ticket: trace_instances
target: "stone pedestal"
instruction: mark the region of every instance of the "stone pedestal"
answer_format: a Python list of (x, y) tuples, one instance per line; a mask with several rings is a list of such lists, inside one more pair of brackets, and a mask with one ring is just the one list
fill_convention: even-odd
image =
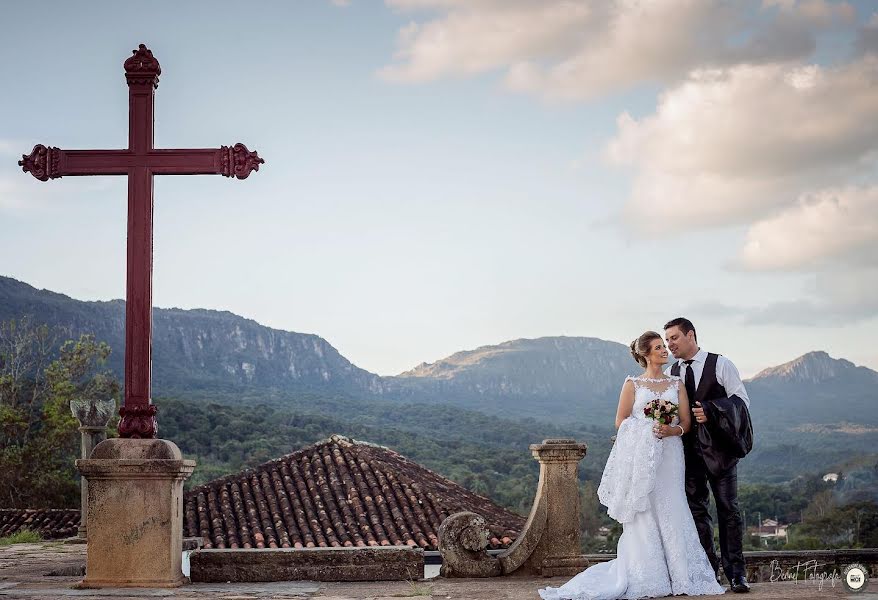
[[(80, 425), (79, 430), (81, 434), (81, 458), (86, 459), (90, 457), (92, 451), (98, 444), (106, 439), (107, 425), (115, 407), (115, 401), (111, 399), (86, 399), (71, 401), (70, 406), (73, 416), (77, 418)], [(88, 484), (86, 478), (81, 478), (81, 499), (80, 522), (77, 535), (81, 540), (85, 540), (87, 536), (86, 516), (87, 512)]]
[(88, 535), (86, 576), (79, 586), (87, 588), (114, 587), (175, 587), (183, 585), (182, 562), (183, 515), (182, 494), (183, 482), (190, 476), (195, 466), (194, 460), (184, 460), (177, 446), (170, 441), (157, 439), (114, 439), (104, 440), (94, 448), (90, 458), (75, 461), (80, 474), (88, 480), (88, 494), (86, 519)]

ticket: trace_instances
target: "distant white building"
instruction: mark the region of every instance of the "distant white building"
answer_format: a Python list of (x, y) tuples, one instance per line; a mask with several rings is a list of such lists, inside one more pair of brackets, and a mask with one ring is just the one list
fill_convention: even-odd
[(774, 519), (767, 518), (762, 521), (761, 527), (749, 527), (747, 532), (751, 535), (756, 535), (767, 545), (769, 540), (774, 539), (786, 541), (788, 524), (783, 524)]
[(748, 527), (748, 534), (754, 536), (758, 536), (764, 545), (768, 545), (769, 540), (780, 540), (786, 543), (787, 537), (787, 529), (790, 525), (780, 523), (775, 519), (766, 518), (762, 521), (761, 526), (752, 526)]
[(838, 473), (826, 473), (822, 478), (824, 482), (834, 482), (834, 483), (838, 481)]

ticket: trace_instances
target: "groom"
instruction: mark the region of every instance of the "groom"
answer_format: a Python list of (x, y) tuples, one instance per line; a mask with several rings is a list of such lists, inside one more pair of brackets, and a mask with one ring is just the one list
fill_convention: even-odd
[(670, 320), (664, 327), (667, 345), (676, 360), (666, 373), (683, 378), (694, 419), (691, 431), (683, 436), (685, 463), (685, 485), (688, 502), (703, 547), (717, 575), (720, 566), (714, 549), (712, 520), (709, 511), (709, 486), (713, 493), (717, 508), (722, 566), (734, 593), (747, 593), (750, 589), (746, 579), (743, 552), (743, 524), (737, 501), (737, 461), (752, 448), (752, 430), (749, 414), (749, 399), (737, 369), (732, 362), (723, 356), (704, 351), (698, 346), (696, 331), (691, 321), (683, 317)]

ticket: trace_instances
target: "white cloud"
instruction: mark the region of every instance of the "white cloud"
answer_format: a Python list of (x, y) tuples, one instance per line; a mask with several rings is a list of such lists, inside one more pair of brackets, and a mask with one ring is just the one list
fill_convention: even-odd
[(753, 271), (796, 271), (810, 275), (810, 284), (792, 300), (769, 302), (758, 308), (708, 303), (697, 307), (711, 314), (720, 314), (753, 325), (773, 324), (795, 326), (838, 326), (872, 320), (878, 317), (878, 193), (878, 186), (848, 186), (835, 189), (828, 189), (801, 197), (795, 205), (773, 216), (757, 222), (748, 231), (745, 243), (736, 260), (736, 266)]
[(730, 304), (723, 302), (699, 302), (688, 305), (683, 313), (731, 320), (748, 325), (777, 325), (799, 327), (834, 327), (875, 320), (878, 315), (878, 268), (856, 266), (848, 267), (837, 264), (831, 268), (812, 274), (810, 284), (793, 299), (780, 301), (762, 301), (760, 306), (747, 306)]
[(867, 263), (878, 264), (878, 186), (864, 187), (849, 187), (825, 190), (800, 197), (796, 205), (757, 223), (750, 228), (737, 262), (746, 269), (759, 270), (772, 270), (811, 269), (836, 262), (852, 265)]
[[(508, 88), (550, 99), (586, 100), (651, 82), (664, 88), (654, 112), (643, 119), (621, 114), (616, 134), (604, 150), (609, 161), (633, 172), (632, 190), (622, 212), (625, 228), (669, 233), (737, 226), (747, 233), (732, 267), (748, 270), (794, 270), (813, 276), (814, 285), (804, 295), (789, 302), (769, 303), (761, 309), (725, 307), (746, 322), (837, 323), (871, 318), (878, 309), (878, 255), (870, 246), (878, 240), (878, 13), (858, 26), (853, 6), (843, 0), (602, 0), (385, 0), (392, 8), (413, 14), (413, 20), (400, 31), (395, 61), (379, 73), (390, 81), (415, 82), (492, 72), (501, 73)], [(847, 61), (826, 66), (813, 64), (818, 35), (838, 27), (848, 28), (844, 37), (851, 45)]]
[(878, 268), (871, 267), (861, 268), (856, 266), (851, 268), (841, 267), (819, 272), (814, 276), (812, 288), (805, 297), (789, 301), (771, 303), (759, 309), (747, 309), (741, 312), (743, 322), (756, 325), (775, 324), (794, 326), (838, 326), (865, 321), (874, 320), (878, 314)]
[(693, 72), (687, 81), (663, 93), (655, 113), (638, 121), (624, 113), (618, 120), (618, 133), (606, 148), (610, 161), (635, 168), (635, 182), (625, 213), (627, 222), (642, 227), (657, 227), (682, 230), (714, 225), (745, 224), (768, 216), (812, 190), (842, 185), (856, 177), (868, 177), (873, 171), (878, 153), (878, 55), (867, 55), (852, 63), (833, 68), (776, 64)]
[(441, 17), (426, 23), (411, 22), (399, 32), (397, 59), (399, 63), (383, 68), (380, 73), (387, 79), (399, 81), (426, 81), (449, 75), (470, 75), (505, 66), (535, 56), (553, 55), (571, 51), (578, 33), (587, 27), (591, 9), (585, 3), (566, 1), (523, 2), (514, 0), (458, 2), (446, 0), (392, 0), (388, 3), (395, 7), (408, 9), (429, 8), (445, 9), (450, 11)]
[(745, 62), (755, 64), (803, 58), (813, 53), (817, 31), (853, 19), (853, 10), (847, 3), (822, 0), (793, 0), (780, 2), (741, 0), (731, 3), (718, 0), (607, 0), (600, 2), (574, 0), (386, 0), (391, 7), (407, 11), (430, 11), (426, 21), (413, 21), (400, 31), (395, 62), (379, 72), (389, 80), (416, 82), (452, 75), (468, 75), (501, 69), (510, 88), (552, 98), (583, 99), (649, 82), (665, 83), (678, 80), (699, 67), (721, 67)]

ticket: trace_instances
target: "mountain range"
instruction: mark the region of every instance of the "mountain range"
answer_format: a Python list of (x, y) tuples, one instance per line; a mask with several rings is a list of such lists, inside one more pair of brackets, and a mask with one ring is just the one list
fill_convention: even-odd
[[(626, 375), (640, 372), (624, 344), (589, 337), (549, 337), (514, 340), (457, 353), (431, 364), (424, 363), (396, 376), (380, 376), (355, 366), (319, 335), (276, 330), (226, 311), (167, 309), (154, 309), (153, 395), (192, 393), (199, 390), (247, 391), (248, 397), (261, 390), (285, 393), (308, 392), (411, 402), (441, 402), (504, 417), (530, 417), (562, 423), (572, 421), (612, 424), (620, 385)], [(752, 401), (753, 422), (782, 430), (807, 424), (832, 424), (843, 422), (865, 425), (878, 424), (878, 416), (872, 416), (878, 372), (817, 351), (765, 370), (746, 382)], [(0, 322), (29, 315), (36, 321), (63, 329), (67, 338), (90, 332), (114, 349), (108, 365), (121, 378), (123, 373), (125, 301), (86, 302), (0, 276)]]

